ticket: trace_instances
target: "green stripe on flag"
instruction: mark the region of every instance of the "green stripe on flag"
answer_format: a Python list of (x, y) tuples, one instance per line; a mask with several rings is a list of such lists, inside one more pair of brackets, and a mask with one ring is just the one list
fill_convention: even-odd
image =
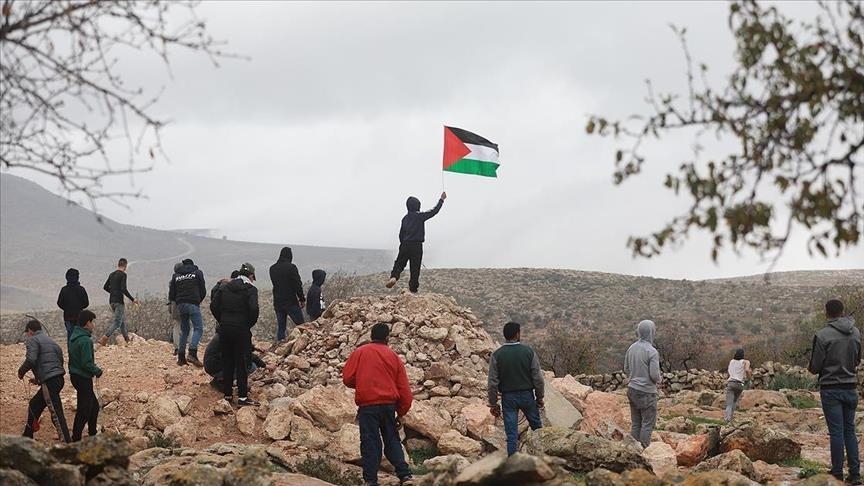
[(446, 171), (467, 174), (478, 175), (488, 177), (497, 177), (496, 171), (499, 166), (499, 163), (478, 160), (466, 159), (461, 159), (444, 169)]

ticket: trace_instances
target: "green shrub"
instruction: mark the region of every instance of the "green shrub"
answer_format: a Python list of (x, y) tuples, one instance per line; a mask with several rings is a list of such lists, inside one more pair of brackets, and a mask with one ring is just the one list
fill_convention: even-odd
[(793, 389), (814, 390), (818, 388), (817, 382), (814, 378), (805, 376), (792, 375), (785, 373), (778, 373), (766, 388), (770, 390)]
[(789, 396), (788, 399), (790, 403), (794, 408), (799, 409), (806, 409), (817, 408), (820, 406), (820, 402), (811, 397), (797, 396)]
[(696, 424), (723, 425), (725, 421), (718, 419), (713, 419), (704, 417), (694, 416), (688, 416), (689, 419)]
[(350, 486), (363, 483), (362, 478), (355, 473), (349, 472), (342, 472), (339, 467), (329, 460), (322, 458), (314, 458), (310, 457), (296, 465), (297, 472), (309, 476), (334, 484), (344, 486)]
[(799, 458), (790, 459), (782, 462), (781, 465), (787, 467), (795, 467), (800, 468), (799, 474), (799, 478), (807, 478), (822, 473), (826, 471), (826, 467), (820, 463), (798, 457)]
[(428, 459), (438, 456), (439, 452), (436, 448), (433, 447), (429, 448), (425, 448), (415, 449), (408, 452), (412, 463), (415, 465), (411, 468), (414, 475), (423, 475), (429, 472), (423, 462)]

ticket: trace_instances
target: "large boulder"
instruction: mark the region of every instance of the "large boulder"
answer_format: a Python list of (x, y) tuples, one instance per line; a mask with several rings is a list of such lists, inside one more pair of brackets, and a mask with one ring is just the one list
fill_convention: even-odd
[[(40, 478), (45, 468), (56, 462), (56, 459), (49, 454), (42, 445), (32, 439), (24, 437), (7, 435), (0, 435), (0, 467), (18, 470), (24, 475), (31, 478)], [(10, 477), (15, 476), (14, 474), (10, 473)]]
[(449, 430), (440, 436), (437, 443), (437, 447), (440, 453), (445, 454), (457, 454), (469, 458), (478, 457), (483, 451), (483, 445), (479, 442), (473, 439), (464, 436), (457, 431), (453, 430)]
[(263, 424), (263, 428), (266, 435), (273, 440), (284, 440), (290, 436), (291, 429), (294, 416), (293, 412), (287, 407), (280, 407), (276, 408), (271, 408)]
[(361, 464), (360, 443), (360, 430), (358, 426), (354, 424), (344, 424), (341, 430), (336, 434), (334, 446), (337, 457), (343, 462)]
[(747, 390), (742, 393), (739, 399), (738, 405), (739, 409), (770, 408), (780, 407), (783, 408), (790, 408), (791, 405), (787, 397), (779, 391), (754, 389), (756, 390)]
[(415, 401), (410, 410), (403, 418), (402, 422), (407, 427), (437, 442), (444, 433), (450, 430), (450, 421), (442, 415), (436, 407), (426, 401)]
[(721, 431), (720, 448), (721, 452), (728, 452), (736, 449), (740, 450), (752, 461), (760, 460), (770, 463), (777, 463), (785, 460), (797, 458), (801, 455), (801, 444), (791, 437), (788, 433), (763, 426), (756, 422), (744, 422), (729, 426)]
[(294, 416), (291, 421), (290, 440), (297, 443), (302, 444), (312, 450), (322, 450), (328, 447), (332, 440), (309, 420), (301, 416)]
[(544, 399), (545, 405), (543, 412), (546, 418), (545, 425), (567, 428), (578, 428), (582, 421), (583, 417), (579, 410), (558, 391), (555, 387), (547, 386), (545, 389), (545, 395)]
[(581, 431), (609, 439), (619, 439), (629, 434), (630, 425), (629, 408), (626, 397), (622, 395), (596, 391), (587, 395), (584, 402), (583, 417), (580, 427)]
[(506, 437), (502, 426), (496, 422), (496, 418), (491, 414), (487, 404), (479, 400), (474, 400), (460, 409), (459, 413), (465, 420), (467, 435), (488, 445), (495, 449), (504, 449), (506, 446)]
[(558, 472), (555, 468), (542, 458), (518, 452), (508, 458), (504, 451), (498, 451), (464, 468), (455, 479), (452, 484), (460, 486), (488, 486), (505, 484), (516, 485), (541, 483), (555, 478)]
[(236, 411), (235, 416), (236, 425), (238, 430), (245, 435), (250, 436), (255, 436), (258, 431), (258, 419), (256, 411), (254, 407), (241, 407)]
[(199, 427), (191, 417), (183, 417), (177, 422), (166, 427), (163, 434), (168, 438), (174, 439), (179, 444), (184, 447), (190, 447), (194, 445), (198, 437), (198, 429)]
[(340, 387), (327, 387), (318, 385), (296, 398), (296, 404), (302, 407), (309, 416), (317, 423), (321, 425), (331, 432), (338, 432), (344, 424), (353, 423), (356, 416), (357, 409), (350, 394)]
[(175, 400), (168, 396), (163, 394), (160, 394), (151, 396), (148, 402), (147, 409), (152, 424), (161, 431), (170, 425), (180, 420), (182, 416), (180, 409)]
[(711, 429), (707, 433), (685, 436), (674, 445), (679, 466), (693, 467), (711, 455), (716, 453), (719, 441), (719, 437), (716, 429)]
[(716, 470), (715, 471), (699, 472), (687, 476), (680, 484), (683, 486), (758, 486), (758, 483), (734, 471)]
[(640, 447), (631, 442), (620, 442), (589, 435), (583, 432), (555, 427), (545, 427), (534, 431), (529, 432), (525, 446), (526, 452), (537, 455), (546, 455), (558, 457), (566, 460), (569, 468), (578, 471), (590, 471), (597, 468), (603, 468), (618, 472), (630, 469), (649, 468), (647, 461), (642, 457)]
[(651, 468), (655, 475), (661, 476), (667, 472), (677, 469), (677, 456), (675, 450), (668, 444), (664, 442), (652, 442), (642, 451), (642, 455)]
[(569, 374), (562, 378), (553, 378), (547, 381), (547, 385), (549, 385), (560, 393), (575, 407), (580, 411), (584, 413), (585, 401), (588, 395), (593, 392), (592, 388), (581, 383)]
[(733, 471), (759, 482), (759, 476), (756, 471), (751, 460), (742, 452), (736, 449), (710, 458), (700, 463), (694, 468), (694, 472), (721, 470)]

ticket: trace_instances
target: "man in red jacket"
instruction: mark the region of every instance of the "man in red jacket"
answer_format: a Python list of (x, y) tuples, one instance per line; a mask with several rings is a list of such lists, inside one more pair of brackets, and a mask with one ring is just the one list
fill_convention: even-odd
[(383, 453), (394, 467), (401, 486), (413, 485), (410, 468), (405, 460), (398, 432), (401, 425), (399, 419), (409, 411), (413, 400), (405, 368), (399, 357), (388, 345), (390, 328), (385, 323), (377, 323), (371, 328), (371, 342), (356, 349), (350, 356), (343, 370), (343, 382), (347, 387), (355, 389), (355, 402), (358, 406), (358, 417), (361, 440), (360, 446), (364, 481), (366, 485), (378, 486), (377, 472), (381, 461), (383, 440)]

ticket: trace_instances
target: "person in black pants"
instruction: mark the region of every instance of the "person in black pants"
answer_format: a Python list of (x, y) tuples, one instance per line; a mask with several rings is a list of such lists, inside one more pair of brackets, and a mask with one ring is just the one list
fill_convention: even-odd
[(85, 288), (79, 283), (80, 274), (78, 270), (74, 268), (69, 268), (65, 275), (67, 283), (60, 291), (57, 300), (57, 305), (63, 312), (64, 322), (67, 334), (67, 346), (71, 339), (72, 333), (78, 320), (78, 316), (81, 311), (89, 306), (89, 298)]
[(26, 324), (25, 331), (27, 338), (25, 359), (18, 371), (19, 380), (23, 380), (27, 372), (32, 370), (35, 378), (30, 381), (41, 386), (29, 402), (27, 422), (22, 435), (33, 439), (33, 434), (38, 428), (39, 418), (47, 406), (51, 414), (52, 422), (66, 443), (71, 441), (60, 397), (60, 392), (64, 385), (65, 370), (63, 366), (63, 355), (62, 350), (56, 342), (43, 332), (41, 323), (37, 320), (33, 319)]
[(72, 431), (72, 441), (80, 441), (85, 424), (88, 425), (88, 432), (91, 437), (97, 434), (97, 423), (100, 405), (94, 391), (93, 378), (102, 376), (102, 370), (95, 364), (92, 335), (95, 328), (95, 314), (91, 311), (85, 310), (80, 313), (78, 321), (71, 338), (69, 348), (69, 369), (70, 379), (77, 392), (77, 408)]
[(410, 271), (409, 288), (410, 292), (415, 293), (419, 290), (419, 278), (423, 253), (423, 243), (425, 239), (425, 222), (436, 215), (440, 210), (447, 196), (446, 192), (442, 192), (439, 201), (433, 209), (420, 213), (421, 202), (415, 197), (409, 197), (406, 202), (407, 213), (402, 220), (399, 235), (400, 244), (398, 254), (391, 272), (390, 278), (386, 284), (387, 289), (394, 287), (406, 265), (410, 261)]
[[(219, 324), (218, 330), (222, 354), (223, 376), (236, 376), (239, 406), (259, 404), (248, 396), (248, 371), (246, 365), (246, 357), (251, 341), (251, 329), (257, 321), (259, 315), (258, 294), (257, 289), (254, 285), (255, 277), (255, 269), (250, 263), (244, 263), (239, 270), (239, 277), (215, 288), (211, 297), (210, 310)], [(223, 380), (223, 390), (226, 401), (230, 403), (233, 397), (232, 380)]]

